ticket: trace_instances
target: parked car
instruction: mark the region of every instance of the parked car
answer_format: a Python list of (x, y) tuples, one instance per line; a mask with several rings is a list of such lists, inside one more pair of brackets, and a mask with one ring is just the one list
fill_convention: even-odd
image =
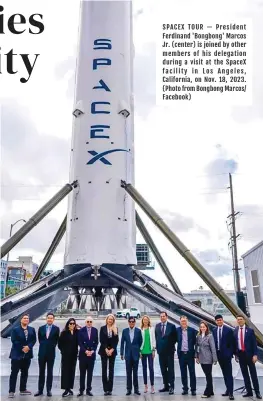
[(136, 308), (131, 308), (129, 309), (118, 310), (117, 312), (116, 315), (117, 318), (124, 318), (128, 319), (130, 317), (134, 317), (138, 319), (142, 316), (141, 315), (140, 310), (139, 310)]

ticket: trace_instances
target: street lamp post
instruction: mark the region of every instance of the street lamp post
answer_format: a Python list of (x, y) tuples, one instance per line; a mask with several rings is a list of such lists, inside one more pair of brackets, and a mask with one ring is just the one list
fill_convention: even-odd
[[(7, 265), (6, 266), (5, 276), (4, 281), (4, 287), (3, 296), (5, 299), (6, 294), (6, 290), (8, 281), (8, 266), (9, 256), (9, 252), (8, 252), (6, 260)], [(9, 239), (12, 235), (12, 231), (14, 226), (19, 222), (24, 221), (22, 222), (26, 223), (26, 220), (22, 219), (19, 219), (14, 223), (10, 225), (10, 228)]]

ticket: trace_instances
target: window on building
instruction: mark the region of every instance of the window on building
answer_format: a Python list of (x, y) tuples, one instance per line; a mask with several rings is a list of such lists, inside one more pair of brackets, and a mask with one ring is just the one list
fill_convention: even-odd
[(262, 303), (262, 301), (261, 296), (259, 283), (258, 270), (251, 270), (252, 285), (253, 289), (254, 297), (254, 302), (258, 304), (258, 303)]
[(136, 247), (136, 252), (137, 260), (138, 264), (148, 264), (149, 262), (149, 248), (147, 244), (137, 244)]

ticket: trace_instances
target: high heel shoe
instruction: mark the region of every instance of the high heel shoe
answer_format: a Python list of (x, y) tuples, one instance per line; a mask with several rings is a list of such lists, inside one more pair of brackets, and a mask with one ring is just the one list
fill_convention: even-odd
[(147, 393), (148, 391), (148, 387), (149, 386), (145, 385), (144, 393)]
[(151, 388), (151, 394), (155, 394), (155, 391), (153, 385)]

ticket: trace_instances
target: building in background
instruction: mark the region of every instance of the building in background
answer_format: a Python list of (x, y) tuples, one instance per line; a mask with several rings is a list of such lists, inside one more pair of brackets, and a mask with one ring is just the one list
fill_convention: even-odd
[(263, 332), (263, 240), (261, 242), (245, 253), (242, 257), (244, 266), (246, 283), (247, 293), (247, 299), (249, 311), (251, 319), (259, 329)]
[(137, 266), (134, 267), (138, 270), (154, 270), (155, 266), (153, 261), (151, 259), (151, 253), (148, 245), (146, 244), (136, 244), (136, 248)]
[(7, 287), (8, 287), (15, 292), (21, 290), (27, 286), (27, 274), (26, 269), (25, 269), (21, 266), (16, 267), (12, 266), (8, 266), (8, 276)]
[(1, 260), (1, 291), (0, 289), (1, 299), (2, 299), (4, 295), (4, 284), (5, 278), (7, 267), (7, 261), (6, 261), (2, 259)]
[(37, 264), (33, 262), (33, 257), (31, 256), (19, 256), (17, 261), (9, 261), (8, 264), (8, 270), (9, 268), (10, 267), (24, 269), (26, 272), (26, 281), (30, 282), (34, 276), (38, 268), (38, 266)]
[[(204, 309), (208, 312), (214, 315), (219, 313), (225, 316), (230, 316), (231, 314), (225, 306), (210, 290), (206, 290), (201, 287), (196, 290), (192, 290), (191, 292), (183, 294), (186, 299), (194, 303)], [(226, 294), (230, 297), (233, 302), (236, 303), (236, 294), (234, 290), (225, 290)]]

